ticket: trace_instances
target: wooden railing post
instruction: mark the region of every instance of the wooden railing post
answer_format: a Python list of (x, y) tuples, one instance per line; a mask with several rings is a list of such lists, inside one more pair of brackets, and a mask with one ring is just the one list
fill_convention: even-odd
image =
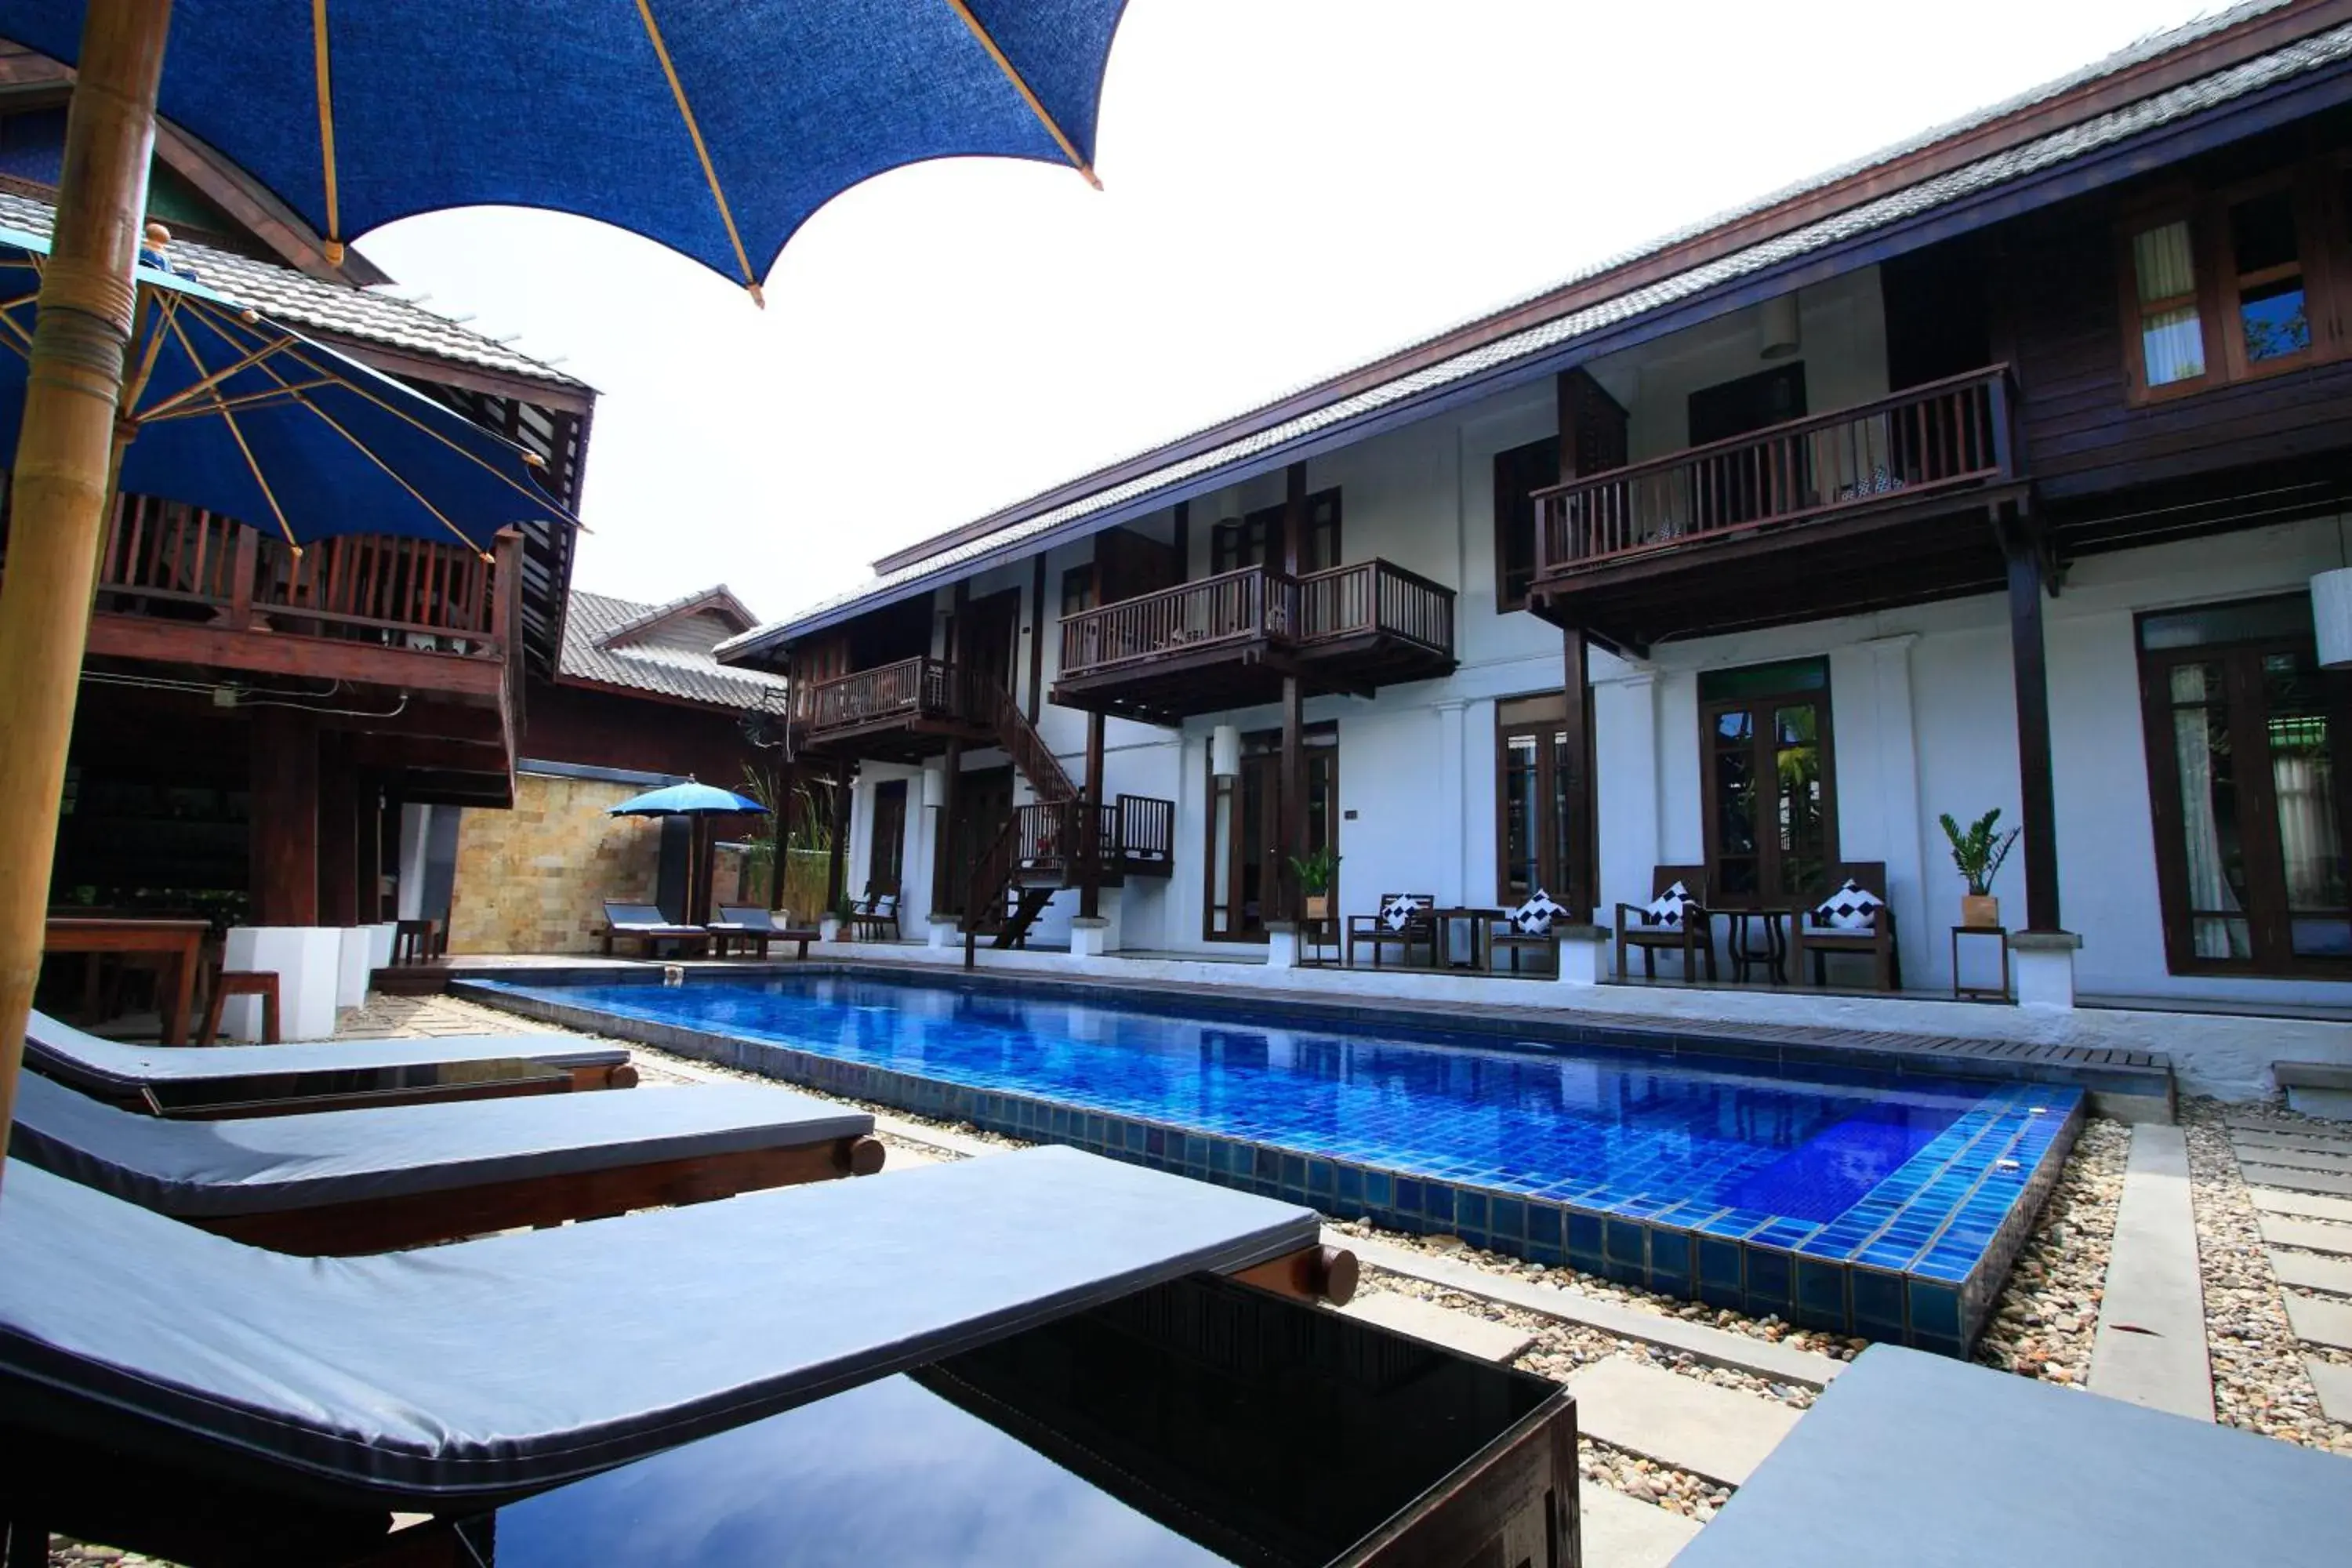
[(233, 629), (248, 629), (252, 626), (254, 597), (259, 565), (259, 536), (254, 529), (241, 524), (233, 524), (234, 544), (231, 567), (230, 597), (226, 625)]

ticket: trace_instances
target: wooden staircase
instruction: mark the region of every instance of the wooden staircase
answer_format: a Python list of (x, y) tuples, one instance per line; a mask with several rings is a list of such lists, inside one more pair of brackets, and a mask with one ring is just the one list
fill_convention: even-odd
[(992, 686), (980, 699), (1000, 744), (1037, 796), (1036, 804), (1015, 809), (972, 869), (960, 926), (965, 940), (966, 967), (973, 967), (978, 940), (985, 934), (994, 949), (1020, 948), (1045, 907), (1062, 888), (1075, 885), (1087, 860), (1074, 835), (1083, 816), (1078, 788), (1008, 690)]

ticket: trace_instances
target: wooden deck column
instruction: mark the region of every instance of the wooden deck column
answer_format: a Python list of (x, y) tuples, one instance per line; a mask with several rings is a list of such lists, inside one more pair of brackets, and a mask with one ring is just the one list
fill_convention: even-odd
[(1567, 738), (1566, 773), (1560, 781), (1563, 819), (1559, 826), (1561, 867), (1564, 883), (1559, 900), (1567, 906), (1572, 924), (1593, 921), (1599, 903), (1598, 836), (1591, 761), (1594, 755), (1589, 641), (1580, 627), (1564, 632), (1563, 730)]
[(2063, 931), (2054, 822), (2054, 794), (2042, 605), (2049, 576), (2041, 531), (2028, 514), (2006, 509), (2000, 533), (2006, 558), (2021, 786), (2020, 845), (2024, 861), (2028, 932), (2053, 933)]
[(315, 717), (289, 708), (255, 708), (250, 723), (250, 889), (252, 923), (262, 926), (311, 926), (319, 924), (319, 866), (320, 751)]
[(1276, 918), (1295, 921), (1304, 917), (1303, 892), (1290, 858), (1305, 854), (1307, 847), (1307, 785), (1303, 736), (1303, 695), (1298, 677), (1286, 674), (1283, 680), (1279, 804), (1280, 839), (1276, 847), (1277, 895), (1270, 900)]
[(847, 765), (836, 767), (833, 779), (826, 903), (827, 911), (839, 910), (845, 893), (845, 861), (851, 806), (851, 780)]
[(351, 760), (347, 737), (338, 733), (323, 733), (319, 737), (318, 880), (319, 918), (322, 924), (343, 928), (360, 923), (358, 782)]
[(957, 865), (954, 854), (963, 746), (961, 738), (951, 736), (948, 741), (935, 839), (930, 910), (934, 916), (973, 913), (963, 909), (963, 885), (970, 876), (970, 868)]
[(1078, 841), (1083, 868), (1078, 918), (1098, 918), (1102, 865), (1100, 832), (1106, 720), (1099, 710), (1088, 712), (1084, 781), (1081, 789)]

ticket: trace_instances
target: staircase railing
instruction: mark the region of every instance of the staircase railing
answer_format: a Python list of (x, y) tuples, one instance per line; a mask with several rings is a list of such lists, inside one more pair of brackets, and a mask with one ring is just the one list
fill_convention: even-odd
[(980, 700), (991, 705), (985, 709), (1000, 743), (1041, 800), (1057, 804), (1076, 798), (1078, 789), (1044, 739), (1029, 721), (1009, 690), (994, 686)]
[(981, 933), (1002, 929), (1004, 920), (1004, 900), (1013, 884), (1019, 866), (1019, 848), (1023, 828), (1023, 814), (1016, 812), (1009, 816), (991, 843), (977, 858), (968, 881), (960, 927), (964, 936), (965, 968), (976, 966), (976, 943)]

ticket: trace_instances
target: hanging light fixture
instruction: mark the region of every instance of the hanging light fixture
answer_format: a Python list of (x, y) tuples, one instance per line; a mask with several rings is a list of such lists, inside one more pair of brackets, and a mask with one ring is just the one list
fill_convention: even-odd
[(1767, 299), (1759, 308), (1759, 329), (1760, 357), (1766, 360), (1777, 360), (1796, 354), (1801, 347), (1799, 297), (1792, 292)]
[(1210, 741), (1211, 771), (1213, 776), (1222, 779), (1233, 779), (1239, 775), (1241, 747), (1238, 729), (1234, 725), (1221, 724), (1213, 728)]
[[(2338, 668), (2352, 667), (2352, 563), (2340, 563), (2338, 568), (2321, 572), (2310, 578), (2311, 610), (2319, 663), (2325, 668)], [(2344, 521), (2339, 518), (2339, 563), (2347, 563), (2343, 535)]]

